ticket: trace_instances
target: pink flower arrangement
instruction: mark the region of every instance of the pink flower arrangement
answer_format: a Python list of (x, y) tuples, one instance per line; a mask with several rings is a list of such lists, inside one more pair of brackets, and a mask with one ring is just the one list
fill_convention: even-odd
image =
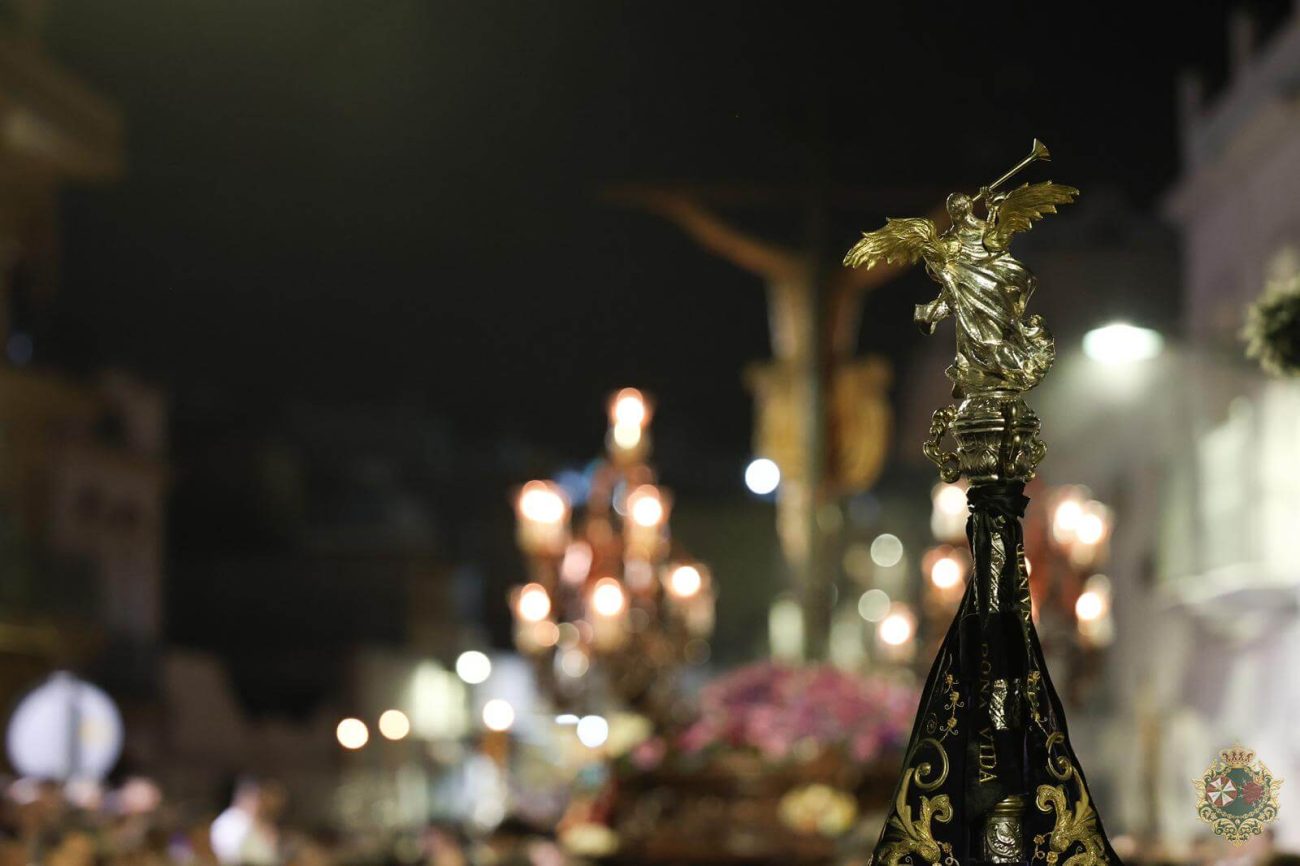
[(920, 699), (916, 689), (882, 677), (855, 677), (830, 666), (796, 668), (761, 662), (735, 670), (704, 687), (700, 696), (701, 717), (682, 734), (679, 744), (687, 753), (712, 748), (752, 749), (773, 762), (788, 759), (798, 751), (815, 752), (837, 749), (861, 764), (904, 746)]

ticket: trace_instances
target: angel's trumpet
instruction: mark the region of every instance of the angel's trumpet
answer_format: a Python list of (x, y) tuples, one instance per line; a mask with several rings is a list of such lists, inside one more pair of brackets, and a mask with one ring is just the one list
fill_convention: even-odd
[(971, 201), (979, 201), (985, 194), (999, 187), (1025, 168), (1037, 160), (1050, 161), (1050, 153), (1046, 145), (1034, 138), (1030, 154), (1019, 162), (998, 179), (980, 191)]

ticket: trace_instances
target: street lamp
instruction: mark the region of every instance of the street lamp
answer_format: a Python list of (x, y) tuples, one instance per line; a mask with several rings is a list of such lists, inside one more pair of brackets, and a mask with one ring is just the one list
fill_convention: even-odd
[(1157, 331), (1123, 322), (1114, 322), (1088, 331), (1083, 337), (1083, 350), (1089, 358), (1102, 364), (1113, 365), (1128, 364), (1152, 359), (1160, 354), (1164, 343), (1162, 335)]

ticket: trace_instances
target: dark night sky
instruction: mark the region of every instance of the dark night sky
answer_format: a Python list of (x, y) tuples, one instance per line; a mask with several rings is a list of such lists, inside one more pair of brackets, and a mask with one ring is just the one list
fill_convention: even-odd
[[(1021, 155), (1035, 134), (1052, 145), (1055, 175), (1082, 187), (1115, 181), (1145, 204), (1175, 173), (1174, 100), (1176, 71), (1189, 65), (1221, 75), (1226, 11), (1220, 2), (1182, 6), (1177, 38), (1166, 20), (1138, 21), (1132, 4), (889, 4), (518, 2), (299, 0), (59, 0), (48, 35), (57, 56), (121, 104), (129, 130), (129, 166), (121, 183), (68, 196), (64, 300), (95, 358), (129, 363), (171, 386), (180, 400), (202, 391), (248, 404), (298, 395), (318, 400), (419, 398), (472, 435), (518, 434), (575, 455), (587, 453), (603, 422), (593, 406), (614, 384), (639, 383), (661, 394), (661, 423), (681, 426), (703, 449), (741, 455), (749, 442), (750, 407), (737, 377), (744, 362), (767, 355), (766, 323), (758, 282), (712, 260), (654, 218), (603, 206), (597, 192), (609, 181), (652, 179), (793, 183), (805, 178), (818, 100), (830, 109), (831, 175), (836, 182), (888, 188), (983, 183)], [(868, 306), (863, 342), (904, 356), (917, 339), (910, 326), (881, 311), (906, 310), (916, 292), (898, 291)], [(773, 206), (733, 215), (750, 225), (798, 240), (798, 213)], [(833, 236), (846, 244), (898, 202), (838, 215)]]
[[(833, 216), (835, 253), (886, 216), (928, 209), (948, 187), (974, 190), (1022, 156), (1035, 135), (1052, 145), (1052, 177), (1084, 188), (1115, 185), (1140, 206), (1152, 206), (1178, 170), (1174, 113), (1177, 73), (1188, 66), (1222, 79), (1227, 3), (1179, 4), (1177, 26), (1165, 15), (1141, 21), (1142, 4), (840, 3), (383, 0), (56, 0), (47, 36), (53, 54), (122, 107), (128, 131), (127, 171), (120, 182), (67, 195), (61, 317), (83, 363), (129, 365), (168, 387), (180, 419), (196, 403), (252, 418), (290, 402), (417, 405), (448, 422), (463, 441), (525, 441), (566, 460), (586, 459), (600, 447), (603, 397), (617, 385), (636, 384), (659, 396), (656, 432), (666, 478), (681, 490), (693, 459), (741, 465), (750, 447), (751, 407), (739, 371), (770, 351), (759, 281), (711, 258), (657, 219), (604, 205), (598, 193), (610, 183), (643, 180), (800, 185), (820, 154), (833, 183), (893, 191), (887, 198)], [(862, 348), (889, 353), (902, 368), (921, 339), (909, 322), (911, 304), (928, 297), (915, 274), (873, 296), (865, 308)], [(793, 203), (728, 212), (742, 224), (792, 243), (800, 241), (801, 217)], [(1250, 4), (1276, 20), (1284, 5)], [(504, 492), (488, 498), (506, 521)], [(180, 441), (177, 460), (201, 452)]]

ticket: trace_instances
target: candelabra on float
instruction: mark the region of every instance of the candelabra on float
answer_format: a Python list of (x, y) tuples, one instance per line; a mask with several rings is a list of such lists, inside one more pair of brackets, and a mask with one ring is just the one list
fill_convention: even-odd
[[(924, 261), (927, 274), (942, 286), (938, 298), (916, 307), (915, 319), (927, 335), (946, 317), (956, 319), (956, 358), (947, 371), (957, 404), (936, 411), (923, 451), (948, 483), (967, 478), (970, 515), (966, 524), (973, 573), (928, 677), (891, 810), (872, 859), (881, 865), (1047, 862), (1082, 866), (1118, 863), (1091, 802), (1088, 786), (1069, 742), (1063, 707), (1049, 676), (1034, 625), (1021, 519), (1028, 501), (1023, 490), (1047, 450), (1039, 437), (1040, 421), (1021, 396), (1041, 381), (1056, 358), (1053, 341), (1038, 315), (1026, 316), (1026, 306), (1037, 280), (1007, 250), (1013, 236), (1076, 197), (1077, 189), (1048, 182), (1023, 185), (1006, 193), (995, 190), (1033, 162), (1048, 159), (1048, 149), (1036, 140), (1029, 156), (974, 196), (954, 192), (946, 202), (953, 226), (941, 235), (929, 218), (890, 219), (881, 230), (865, 234), (844, 258), (848, 266)], [(956, 450), (945, 450), (948, 434), (956, 441)]]
[(659, 484), (649, 462), (651, 404), (641, 392), (630, 388), (619, 391), (610, 401), (607, 455), (587, 473), (585, 496), (576, 506), (554, 481), (532, 481), (523, 486), (517, 501), (518, 541), (530, 569), (530, 581), (511, 593), (516, 646), (536, 661), (539, 681), (560, 709), (604, 708), (610, 703), (643, 713), (655, 722), (667, 722), (673, 699), (674, 674), (682, 665), (705, 661), (714, 622), (714, 594), (708, 569), (674, 544), (667, 527), (672, 497)]

